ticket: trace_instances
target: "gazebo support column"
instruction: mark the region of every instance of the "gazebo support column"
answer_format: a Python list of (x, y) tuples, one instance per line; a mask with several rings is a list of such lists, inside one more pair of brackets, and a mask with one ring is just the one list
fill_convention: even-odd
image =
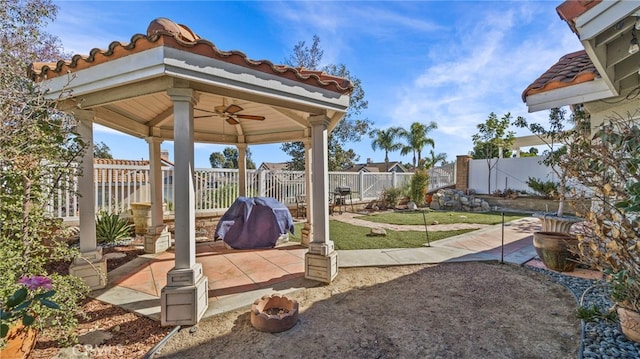
[(246, 155), (247, 145), (243, 143), (235, 145), (237, 146), (238, 154), (239, 184), (239, 191), (238, 193), (240, 197), (246, 197)]
[(161, 325), (165, 326), (174, 325), (194, 325), (199, 321), (208, 306), (208, 279), (203, 274), (202, 265), (195, 260), (195, 195), (194, 172), (194, 130), (193, 107), (196, 100), (194, 90), (185, 88), (170, 88), (168, 94), (174, 103), (174, 133), (175, 167), (174, 175), (175, 195), (175, 266), (167, 273), (167, 284), (161, 291)]
[(69, 273), (79, 278), (93, 290), (104, 288), (107, 284), (107, 268), (106, 259), (102, 255), (102, 249), (97, 247), (96, 230), (95, 205), (94, 182), (93, 153), (93, 113), (90, 111), (75, 111), (74, 114), (79, 121), (78, 133), (85, 142), (87, 147), (82, 158), (82, 175), (79, 179), (78, 191), (81, 195), (78, 200), (80, 213), (79, 215), (80, 227), (80, 256), (75, 258), (71, 264), (69, 269)]
[(304, 142), (305, 150), (305, 181), (306, 193), (305, 191), (306, 199), (306, 221), (302, 230), (301, 237), (301, 244), (308, 247), (311, 241), (313, 232), (312, 228), (313, 208), (313, 200), (311, 191), (312, 187), (312, 171), (311, 173), (312, 165), (312, 154), (311, 141), (307, 138)]
[(162, 195), (162, 182), (161, 157), (160, 146), (163, 139), (156, 137), (147, 137), (147, 141), (149, 145), (150, 171), (151, 214), (151, 225), (147, 230), (145, 236), (144, 249), (145, 253), (158, 253), (166, 251), (171, 246), (171, 235), (164, 223), (163, 218)]
[(308, 118), (311, 125), (312, 169), (312, 204), (313, 208), (311, 221), (312, 225), (312, 240), (309, 244), (309, 249), (305, 256), (305, 278), (329, 283), (336, 277), (338, 269), (337, 254), (334, 248), (334, 243), (329, 238), (328, 205), (328, 152), (327, 147), (328, 143), (327, 136), (328, 119), (323, 115), (315, 115)]

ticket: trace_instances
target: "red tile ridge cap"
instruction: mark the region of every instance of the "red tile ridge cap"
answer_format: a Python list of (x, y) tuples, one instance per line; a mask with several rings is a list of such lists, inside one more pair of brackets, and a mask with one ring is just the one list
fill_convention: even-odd
[(581, 50), (567, 54), (561, 57), (558, 62), (553, 65), (523, 91), (522, 96), (522, 100), (526, 103), (527, 96), (574, 85), (594, 80), (599, 75), (595, 67), (588, 56), (585, 50)]
[(556, 8), (556, 12), (557, 12), (561, 19), (568, 23), (568, 24), (574, 33), (577, 33), (575, 25), (576, 18), (583, 14), (590, 9), (602, 1), (603, 0), (566, 0)]
[(251, 60), (243, 52), (235, 50), (227, 51), (220, 50), (211, 42), (201, 38), (185, 25), (178, 24), (166, 18), (159, 18), (154, 20), (149, 24), (146, 35), (140, 34), (133, 35), (129, 43), (125, 45), (116, 40), (110, 44), (107, 50), (95, 48), (90, 51), (89, 55), (74, 55), (70, 61), (59, 61), (55, 63), (33, 63), (28, 70), (29, 77), (37, 82), (72, 72), (72, 69), (79, 70), (90, 67), (96, 64), (109, 61), (111, 57), (118, 58), (159, 46), (168, 46), (180, 49), (187, 48), (189, 52), (206, 56), (237, 65), (286, 78), (343, 94), (350, 94), (353, 90), (353, 85), (348, 79), (327, 74), (326, 72), (275, 64), (268, 60)]

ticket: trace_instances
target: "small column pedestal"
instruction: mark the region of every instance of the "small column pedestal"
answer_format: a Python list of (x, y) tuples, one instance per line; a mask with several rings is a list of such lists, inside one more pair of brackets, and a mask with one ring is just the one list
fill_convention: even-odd
[(161, 225), (154, 228), (147, 228), (147, 231), (145, 235), (144, 248), (144, 252), (148, 254), (152, 254), (159, 253), (166, 251), (171, 245), (171, 233), (167, 229), (167, 225)]
[(75, 257), (69, 268), (69, 274), (79, 278), (93, 290), (105, 288), (107, 284), (107, 265), (106, 258), (102, 257), (102, 248), (98, 248), (94, 251), (86, 252), (82, 252), (79, 257)]
[(338, 253), (334, 249), (334, 242), (329, 240), (324, 243), (311, 242), (309, 246), (309, 250), (305, 255), (305, 278), (326, 283), (331, 283), (338, 273)]
[(208, 281), (207, 277), (203, 275), (202, 265), (196, 262), (192, 268), (184, 269), (171, 269), (167, 275), (167, 285), (161, 291), (161, 326), (188, 325), (195, 325), (202, 317), (208, 306)]

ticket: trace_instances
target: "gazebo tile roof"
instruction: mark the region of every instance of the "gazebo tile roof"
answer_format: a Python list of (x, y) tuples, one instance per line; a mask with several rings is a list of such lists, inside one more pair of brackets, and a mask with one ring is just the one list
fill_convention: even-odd
[(330, 75), (322, 71), (309, 70), (304, 68), (275, 64), (267, 60), (251, 60), (243, 52), (235, 50), (227, 51), (220, 50), (211, 42), (201, 38), (185, 25), (179, 24), (165, 18), (159, 18), (152, 21), (148, 27), (147, 34), (134, 34), (128, 44), (123, 44), (118, 41), (111, 42), (106, 50), (95, 48), (90, 51), (89, 55), (74, 55), (70, 61), (59, 61), (55, 63), (33, 63), (29, 71), (29, 76), (35, 81), (40, 81), (84, 69), (156, 47), (163, 46), (171, 47), (197, 54), (236, 65), (271, 74), (298, 82), (343, 94), (351, 93), (353, 89), (352, 83), (347, 79)]
[(563, 56), (557, 63), (552, 66), (544, 73), (524, 90), (522, 94), (522, 99), (525, 103), (527, 96), (582, 83), (592, 81), (600, 75), (584, 49)]

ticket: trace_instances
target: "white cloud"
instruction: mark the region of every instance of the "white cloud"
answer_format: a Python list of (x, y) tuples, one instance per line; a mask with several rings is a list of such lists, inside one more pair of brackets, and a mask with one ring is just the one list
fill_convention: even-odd
[[(527, 86), (563, 55), (582, 48), (565, 23), (546, 13), (540, 14), (534, 3), (515, 3), (511, 8), (469, 16), (456, 20), (455, 29), (465, 29), (445, 44), (433, 47), (428, 53), (432, 61), (419, 71), (414, 81), (397, 89), (396, 105), (391, 108), (389, 118), (398, 119), (394, 123), (400, 126), (415, 121), (436, 121), (440, 127), (432, 133), (436, 143), (436, 149), (440, 152), (446, 148), (450, 154), (462, 154), (471, 149), (471, 137), (476, 131), (476, 125), (485, 121), (491, 111), (500, 116), (509, 111), (513, 117), (524, 116), (535, 121), (546, 121), (547, 113), (527, 114), (526, 107), (521, 99), (521, 93)], [(452, 149), (452, 143), (462, 147)]]

